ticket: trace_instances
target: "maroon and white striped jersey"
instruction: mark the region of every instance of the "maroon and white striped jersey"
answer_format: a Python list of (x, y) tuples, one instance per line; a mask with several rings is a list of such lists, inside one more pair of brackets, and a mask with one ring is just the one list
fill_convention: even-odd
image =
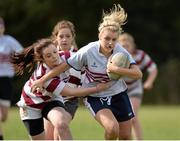
[(48, 72), (50, 71), (50, 69), (46, 64), (42, 63), (38, 64), (38, 65), (36, 70), (35, 70), (30, 78), (25, 84), (23, 88), (20, 101), (16, 104), (20, 107), (25, 107), (27, 106), (33, 108), (41, 109), (45, 106), (47, 102), (55, 100), (61, 100), (59, 101), (63, 102), (63, 99), (61, 95), (60, 94), (65, 86), (66, 85), (63, 80), (62, 82), (59, 76), (53, 78), (46, 82), (43, 87), (44, 87), (43, 91), (42, 92), (38, 92), (32, 93), (31, 90), (32, 82), (40, 78)]
[[(136, 49), (135, 55), (133, 57), (139, 67), (142, 71), (145, 71), (149, 73), (155, 69), (157, 68), (155, 67), (157, 67), (155, 63), (150, 57), (147, 53), (142, 50), (138, 49)], [(128, 87), (128, 95), (137, 94), (142, 94), (143, 92), (143, 84), (142, 79), (136, 80), (129, 78), (125, 77), (124, 79)]]

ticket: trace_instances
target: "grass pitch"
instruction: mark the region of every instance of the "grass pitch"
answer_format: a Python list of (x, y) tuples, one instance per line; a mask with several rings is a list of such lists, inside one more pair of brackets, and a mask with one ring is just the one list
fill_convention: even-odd
[[(143, 106), (141, 107), (139, 115), (143, 130), (144, 139), (147, 140), (180, 140), (180, 106)], [(70, 127), (74, 138), (76, 140), (103, 140), (104, 138), (104, 132), (102, 128), (91, 115), (87, 109), (82, 106), (83, 107), (79, 107), (74, 119), (71, 123)], [(8, 120), (4, 123), (2, 125), (4, 134), (4, 138), (7, 140), (29, 140), (26, 129), (20, 119), (19, 114), (18, 108), (14, 107), (13, 106), (10, 110)]]

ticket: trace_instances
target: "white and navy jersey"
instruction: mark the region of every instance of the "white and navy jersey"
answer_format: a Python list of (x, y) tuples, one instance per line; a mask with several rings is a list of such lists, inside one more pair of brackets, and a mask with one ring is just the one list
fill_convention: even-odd
[[(136, 49), (135, 54), (133, 57), (137, 64), (139, 68), (143, 71), (148, 71), (146, 72), (150, 73), (157, 67), (155, 63), (150, 57), (149, 55), (142, 50), (138, 49)], [(142, 79), (136, 80), (129, 78), (125, 78), (126, 83), (128, 86), (128, 93), (129, 95), (136, 94), (142, 94), (143, 92), (143, 86)]]
[(38, 92), (32, 93), (31, 90), (32, 82), (40, 78), (48, 72), (50, 71), (50, 68), (45, 64), (40, 63), (40, 65), (39, 63), (36, 70), (35, 70), (30, 78), (25, 84), (23, 88), (20, 101), (16, 104), (20, 107), (25, 107), (27, 106), (33, 108), (41, 109), (45, 106), (46, 102), (48, 102), (54, 100), (58, 100), (62, 102), (63, 102), (63, 99), (61, 95), (60, 94), (65, 86), (65, 83), (62, 81), (61, 81), (60, 77), (55, 77), (46, 82), (43, 87), (44, 87), (44, 90), (42, 92)]
[(11, 63), (10, 62), (10, 54), (14, 52), (19, 52), (23, 50), (23, 48), (17, 40), (12, 37), (8, 35), (3, 35), (5, 36), (0, 36), (0, 78), (1, 76), (6, 77), (13, 77), (15, 73), (14, 69)]
[[(100, 45), (99, 41), (94, 42), (90, 43), (89, 44), (83, 47), (66, 61), (72, 67), (77, 70), (82, 70), (82, 68), (85, 69), (85, 77), (82, 86), (85, 87), (92, 87), (97, 85), (97, 83), (106, 82), (110, 81), (106, 71), (107, 67), (108, 58), (101, 54), (99, 50), (100, 50)], [(100, 92), (92, 95), (90, 96), (99, 97), (103, 97), (115, 95), (126, 90), (128, 88), (127, 87), (123, 79), (118, 79), (120, 80), (112, 81), (112, 83), (113, 83), (111, 87), (105, 91)], [(129, 58), (130, 64), (134, 64), (135, 62), (131, 55), (119, 44), (117, 43), (115, 46), (114, 50), (113, 48), (113, 54), (115, 54), (118, 52), (123, 52), (127, 54)]]

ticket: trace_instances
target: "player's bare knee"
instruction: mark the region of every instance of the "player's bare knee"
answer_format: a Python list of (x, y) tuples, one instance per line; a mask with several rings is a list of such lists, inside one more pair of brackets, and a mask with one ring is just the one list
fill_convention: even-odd
[(110, 135), (111, 136), (117, 136), (118, 138), (119, 132), (119, 125), (116, 123), (112, 123), (111, 125), (110, 123), (106, 129), (106, 133)]
[(56, 129), (61, 132), (66, 131), (69, 129), (69, 126), (67, 122), (62, 122), (64, 121), (60, 122), (57, 124), (55, 126)]
[(131, 138), (131, 132), (123, 132), (123, 134), (120, 134), (119, 137), (120, 140), (130, 140)]
[(135, 117), (132, 119), (132, 123), (136, 123), (137, 121), (137, 117)]

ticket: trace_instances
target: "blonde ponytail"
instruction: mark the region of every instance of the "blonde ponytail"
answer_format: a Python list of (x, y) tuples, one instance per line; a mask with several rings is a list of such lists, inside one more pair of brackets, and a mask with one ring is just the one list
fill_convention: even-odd
[(120, 5), (121, 4), (115, 5), (114, 4), (114, 8), (110, 9), (110, 12), (103, 12), (102, 24), (101, 22), (98, 29), (100, 33), (101, 32), (103, 28), (107, 27), (108, 28), (111, 30), (115, 31), (116, 33), (116, 31), (120, 34), (122, 31), (122, 27), (120, 27), (126, 23), (127, 15), (123, 8)]

